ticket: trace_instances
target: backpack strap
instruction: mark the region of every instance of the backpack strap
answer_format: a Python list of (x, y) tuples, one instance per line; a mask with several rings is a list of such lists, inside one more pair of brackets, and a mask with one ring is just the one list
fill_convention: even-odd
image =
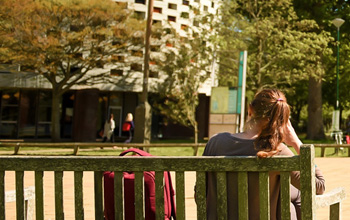
[(138, 154), (140, 156), (154, 156), (150, 154), (149, 153), (144, 151), (140, 149), (135, 148), (131, 148), (129, 149), (128, 149), (122, 152), (122, 154), (121, 152), (119, 156), (123, 156), (127, 154), (128, 153), (132, 152)]

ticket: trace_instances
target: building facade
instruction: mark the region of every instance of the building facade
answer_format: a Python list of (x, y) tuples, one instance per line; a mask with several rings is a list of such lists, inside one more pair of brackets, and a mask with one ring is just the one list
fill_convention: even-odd
[[(75, 86), (63, 95), (60, 108), (60, 118), (61, 138), (74, 141), (94, 141), (98, 138), (104, 122), (112, 112), (116, 123), (115, 135), (117, 140), (122, 137), (121, 126), (127, 113), (134, 113), (142, 91), (143, 73), (143, 49), (136, 49), (127, 57), (116, 56), (117, 60), (122, 61), (127, 60), (130, 65), (119, 68), (105, 66), (113, 77), (122, 77), (125, 71), (129, 72), (127, 84), (100, 84), (92, 86)], [(19, 68), (16, 66), (2, 65), (0, 69), (0, 139), (50, 139), (51, 128), (51, 104), (52, 100), (51, 87), (44, 77), (28, 73), (21, 73), (15, 74), (9, 70)], [(153, 23), (165, 24), (169, 22), (176, 30), (180, 32), (189, 26), (198, 24), (193, 24), (190, 5), (194, 5), (204, 11), (215, 13), (218, 7), (213, 0), (155, 0), (154, 4)], [(181, 138), (193, 136), (192, 129), (180, 127), (171, 123), (166, 126), (162, 124), (162, 117), (158, 115), (153, 115), (152, 122), (152, 138)], [(199, 138), (208, 137), (208, 126), (210, 94), (212, 83), (210, 78), (201, 88), (199, 92), (200, 102), (197, 113), (197, 117), (199, 124)], [(141, 18), (146, 19), (147, 15), (148, 1), (144, 0), (119, 0), (123, 2)], [(150, 67), (150, 82), (159, 80), (159, 74)]]

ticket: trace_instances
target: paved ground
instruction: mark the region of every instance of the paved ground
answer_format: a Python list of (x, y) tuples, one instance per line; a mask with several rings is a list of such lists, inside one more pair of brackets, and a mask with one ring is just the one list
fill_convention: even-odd
[[(326, 190), (330, 190), (336, 187), (341, 186), (345, 187), (348, 193), (348, 197), (350, 194), (350, 170), (348, 167), (350, 164), (350, 158), (316, 158), (316, 163), (321, 169), (326, 178)], [(73, 180), (73, 172), (66, 172), (64, 175), (64, 201), (65, 219), (69, 220), (74, 219)], [(45, 195), (45, 219), (54, 219), (54, 195), (53, 186), (54, 179), (53, 172), (46, 172), (44, 177)], [(85, 219), (94, 219), (93, 192), (93, 172), (88, 172), (84, 174), (84, 193), (85, 215)], [(196, 219), (196, 210), (193, 195), (193, 190), (195, 178), (194, 173), (191, 172), (186, 174), (186, 213), (187, 219)], [(15, 179), (14, 176), (14, 172), (6, 172), (5, 189), (8, 190), (12, 190), (15, 188), (14, 183)], [(15, 219), (15, 203), (6, 203), (6, 219)], [(350, 199), (347, 198), (342, 206), (343, 209), (342, 214), (344, 219), (350, 219)], [(329, 213), (328, 208), (317, 210), (317, 220), (326, 220)], [(34, 185), (33, 172), (26, 172), (25, 177), (25, 186), (30, 186)]]

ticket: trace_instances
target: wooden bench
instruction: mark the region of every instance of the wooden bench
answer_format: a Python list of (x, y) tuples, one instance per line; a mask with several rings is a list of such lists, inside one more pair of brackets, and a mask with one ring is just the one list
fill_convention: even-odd
[[(24, 191), (20, 193), (24, 193), (24, 203), (20, 202), (16, 204), (20, 205), (24, 205), (23, 210), (24, 219), (27, 220), (31, 220), (33, 219), (35, 202), (35, 198), (34, 196), (35, 190), (34, 186), (32, 186), (24, 189)], [(5, 194), (5, 201), (6, 203), (15, 202), (16, 200), (16, 190), (11, 190), (13, 191), (6, 191)], [(22, 189), (23, 188), (19, 189), (17, 189), (21, 191)], [(18, 207), (16, 208), (20, 208), (20, 209), (22, 208)]]
[[(36, 219), (44, 219), (44, 193), (43, 176), (45, 171), (54, 171), (55, 193), (55, 220), (64, 219), (63, 198), (63, 172), (68, 171), (74, 171), (74, 199), (75, 219), (84, 219), (83, 185), (83, 172), (88, 171), (94, 171), (94, 193), (95, 219), (103, 220), (103, 171), (115, 171), (115, 209), (116, 219), (123, 219), (123, 188), (122, 171), (135, 171), (135, 207), (144, 207), (143, 188), (143, 171), (155, 171), (156, 179), (156, 215), (158, 220), (164, 216), (164, 198), (163, 171), (174, 171), (175, 175), (176, 201), (177, 219), (186, 219), (185, 212), (185, 171), (196, 171), (197, 220), (206, 219), (206, 172), (216, 172), (218, 184), (218, 207), (219, 219), (227, 219), (227, 199), (226, 194), (227, 190), (226, 179), (226, 172), (238, 172), (239, 180), (239, 219), (248, 220), (248, 201), (247, 172), (259, 172), (260, 196), (260, 220), (270, 220), (269, 197), (269, 171), (281, 171), (281, 197), (282, 219), (286, 220), (290, 219), (290, 171), (301, 170), (302, 220), (314, 220), (317, 207), (330, 206), (330, 219), (341, 219), (341, 203), (345, 196), (344, 188), (337, 188), (322, 196), (315, 196), (315, 190), (314, 149), (313, 145), (303, 145), (300, 156), (259, 159), (255, 157), (192, 157), (130, 157), (106, 156), (100, 157), (78, 156), (74, 157), (64, 156), (0, 156), (0, 215), (0, 219), (4, 219), (4, 171), (16, 171), (16, 200), (19, 204), (16, 212), (20, 220), (24, 214), (23, 208), (23, 187), (24, 171), (35, 171), (35, 183)], [(144, 219), (144, 208), (139, 208), (135, 210), (136, 219)]]
[(111, 143), (93, 142), (89, 143), (81, 142), (75, 142), (53, 143), (48, 143), (14, 142), (0, 142), (0, 147), (14, 147), (14, 155), (18, 154), (21, 148), (32, 147), (36, 147), (41, 148), (39, 147), (52, 148), (69, 148), (73, 149), (73, 155), (78, 155), (79, 149), (83, 147), (86, 148), (111, 148), (115, 147), (126, 148), (143, 148), (166, 147), (171, 148), (174, 147), (189, 147), (193, 148), (193, 156), (197, 156), (199, 147), (205, 147), (206, 143), (193, 144), (195, 143), (154, 143), (150, 144), (134, 143)]
[(326, 148), (333, 148), (335, 149), (334, 154), (338, 154), (339, 153), (339, 149), (348, 149), (348, 157), (350, 157), (350, 144), (314, 144), (315, 147), (320, 147), (321, 149), (321, 157), (325, 157), (325, 152)]

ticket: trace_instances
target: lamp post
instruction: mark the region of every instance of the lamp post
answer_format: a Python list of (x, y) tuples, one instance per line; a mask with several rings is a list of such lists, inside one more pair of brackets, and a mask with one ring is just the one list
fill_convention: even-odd
[(340, 109), (339, 108), (339, 39), (340, 27), (345, 21), (343, 19), (339, 18), (335, 18), (332, 22), (337, 28), (337, 57), (336, 76), (337, 83), (336, 98), (336, 110)]
[[(333, 130), (331, 134), (333, 137), (333, 134), (337, 143), (338, 144), (342, 144), (342, 132), (339, 128), (340, 119), (339, 102), (339, 48), (340, 44), (339, 42), (340, 26), (345, 22), (343, 19), (339, 18), (335, 18), (332, 22), (337, 28), (337, 57), (336, 76), (337, 85), (336, 90), (336, 108), (334, 112), (333, 113), (333, 121), (332, 130)], [(338, 154), (338, 147), (334, 152)], [(341, 150), (343, 150), (342, 147)]]

